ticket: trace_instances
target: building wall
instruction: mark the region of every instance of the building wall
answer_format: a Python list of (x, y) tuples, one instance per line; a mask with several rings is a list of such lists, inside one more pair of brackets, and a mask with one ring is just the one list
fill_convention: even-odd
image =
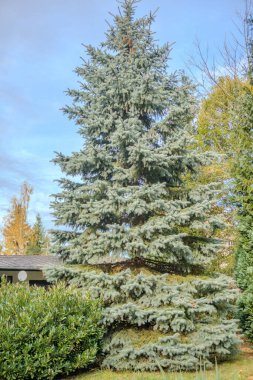
[[(22, 282), (37, 281), (44, 281), (46, 280), (44, 276), (43, 275), (42, 271), (30, 271), (26, 270), (25, 272), (27, 273), (27, 279), (24, 281)], [(0, 277), (3, 275), (12, 277), (12, 283), (16, 283), (21, 281), (18, 280), (18, 273), (21, 271), (19, 270), (0, 270)]]

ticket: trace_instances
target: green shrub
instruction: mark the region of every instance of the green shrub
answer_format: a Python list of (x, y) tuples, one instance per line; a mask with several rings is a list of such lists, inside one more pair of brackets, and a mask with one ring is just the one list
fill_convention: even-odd
[(238, 304), (238, 310), (241, 327), (244, 331), (246, 336), (248, 337), (251, 342), (253, 342), (253, 281), (251, 281), (251, 283), (245, 291), (244, 291), (239, 299)]
[(86, 367), (95, 360), (103, 330), (97, 325), (101, 317), (101, 308), (98, 302), (84, 297), (78, 289), (71, 287), (66, 288), (62, 283), (47, 290), (37, 287), (29, 287), (25, 285), (14, 285), (3, 283), (0, 289), (0, 378), (6, 380), (53, 379), (58, 375), (68, 374), (78, 369)]

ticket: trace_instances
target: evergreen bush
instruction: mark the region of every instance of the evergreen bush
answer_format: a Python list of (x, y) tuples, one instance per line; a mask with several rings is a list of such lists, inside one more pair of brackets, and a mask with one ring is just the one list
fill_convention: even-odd
[(40, 287), (29, 287), (25, 285), (15, 285), (2, 283), (0, 290), (0, 379), (5, 380), (18, 380), (41, 379), (50, 380), (59, 375), (65, 375), (81, 368), (85, 368), (95, 360), (103, 330), (97, 325), (102, 316), (99, 303), (83, 297), (80, 292), (72, 287), (66, 288), (62, 283), (47, 290)]

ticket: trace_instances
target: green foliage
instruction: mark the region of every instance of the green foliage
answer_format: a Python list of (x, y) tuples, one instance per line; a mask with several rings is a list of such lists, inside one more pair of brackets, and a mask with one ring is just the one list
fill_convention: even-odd
[[(253, 282), (252, 280), (253, 270), (253, 173), (253, 94), (250, 90), (244, 92), (237, 100), (233, 114), (233, 122), (237, 129), (238, 149), (237, 153), (234, 158), (234, 164), (233, 171), (235, 180), (234, 183), (234, 201), (237, 207), (237, 221), (239, 238), (237, 243), (236, 256), (236, 279), (240, 288), (244, 290), (239, 300), (239, 316), (242, 328), (251, 341), (253, 341)], [(253, 51), (252, 50), (252, 33), (247, 42), (249, 66), (247, 74), (251, 86), (253, 85), (252, 66)], [(250, 14), (246, 21), (248, 30), (252, 30), (253, 20)]]
[(14, 285), (2, 283), (0, 291), (0, 377), (4, 380), (18, 380), (41, 379), (50, 380), (61, 374), (68, 374), (80, 368), (85, 368), (95, 360), (103, 330), (98, 325), (101, 315), (100, 306), (98, 302), (82, 296), (80, 292), (72, 287), (66, 288), (62, 283), (47, 290), (37, 287), (28, 287), (24, 285)]
[(235, 158), (234, 166), (233, 170), (235, 179), (234, 184), (234, 201), (237, 206), (238, 212), (238, 222), (239, 240), (237, 245), (236, 256), (237, 261), (236, 266), (236, 277), (238, 284), (242, 289), (246, 289), (252, 276), (253, 264), (253, 188), (252, 184), (253, 172), (253, 161), (252, 157), (253, 147), (253, 131), (252, 127), (253, 121), (253, 94), (248, 91), (238, 99), (233, 116), (234, 116), (234, 122), (237, 126), (238, 144), (238, 152)]
[(48, 252), (49, 242), (49, 238), (46, 234), (44, 229), (40, 215), (39, 214), (36, 216), (36, 220), (33, 227), (32, 228), (31, 233), (31, 237), (29, 243), (27, 247), (27, 254), (30, 255), (40, 255), (47, 254)]
[(61, 267), (63, 268), (47, 269), (47, 276), (50, 280), (64, 278), (70, 284), (76, 284), (86, 291), (90, 290), (92, 297), (103, 299), (104, 307), (102, 321), (108, 332), (103, 348), (104, 357), (101, 366), (118, 370), (157, 371), (160, 367), (171, 370), (194, 370), (200, 366), (200, 358), (207, 368), (213, 365), (215, 358), (220, 361), (225, 359), (236, 350), (237, 340), (236, 334), (237, 330), (236, 323), (233, 319), (234, 305), (238, 292), (232, 280), (224, 275), (216, 278), (190, 276), (184, 277), (169, 275), (156, 275), (144, 273), (135, 274), (128, 270), (114, 274)]
[(249, 285), (248, 283), (248, 288), (244, 291), (239, 299), (238, 304), (238, 315), (240, 320), (241, 326), (242, 327), (244, 331), (246, 336), (248, 337), (251, 342), (253, 342), (253, 282), (252, 279)]
[(208, 95), (202, 102), (198, 116), (197, 125), (198, 126), (196, 138), (199, 146), (206, 150), (214, 150), (224, 155), (224, 158), (220, 164), (223, 168), (221, 175), (221, 177), (226, 179), (231, 177), (231, 168), (233, 153), (238, 150), (237, 129), (236, 125), (231, 122), (231, 110), (233, 109), (238, 97), (244, 94), (246, 91), (253, 92), (253, 87), (248, 82), (244, 82), (236, 78), (227, 77), (220, 77), (215, 85), (211, 89)]
[(222, 247), (218, 256), (210, 266), (210, 271), (220, 271), (234, 276), (234, 270), (232, 266), (234, 259), (234, 246), (237, 236), (235, 218), (235, 206), (231, 200), (231, 193), (235, 192), (233, 179), (234, 177), (234, 164), (237, 159), (240, 145), (238, 139), (238, 126), (235, 122), (232, 114), (239, 97), (246, 93), (247, 91), (253, 93), (253, 88), (249, 82), (243, 81), (236, 78), (231, 78), (227, 76), (219, 78), (210, 90), (208, 94), (201, 103), (197, 119), (196, 140), (196, 148), (202, 151), (214, 150), (220, 154), (219, 159), (207, 167), (202, 168), (197, 178), (197, 182), (204, 183), (208, 183), (214, 179), (222, 184), (222, 190), (219, 195), (220, 199), (211, 211), (211, 215), (222, 215), (222, 218), (225, 222), (225, 228), (216, 231), (216, 236), (224, 240), (228, 245)]

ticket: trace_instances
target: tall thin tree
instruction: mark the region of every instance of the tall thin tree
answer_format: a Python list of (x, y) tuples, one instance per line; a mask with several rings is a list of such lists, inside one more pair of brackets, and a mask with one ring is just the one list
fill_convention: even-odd
[(32, 229), (27, 220), (27, 213), (29, 205), (30, 197), (32, 192), (32, 188), (28, 183), (24, 182), (21, 188), (21, 197), (18, 199), (17, 197), (13, 197), (10, 210), (6, 218), (3, 230), (4, 246), (4, 253), (8, 255), (22, 255), (26, 253), (26, 250), (30, 240), (31, 234)]

